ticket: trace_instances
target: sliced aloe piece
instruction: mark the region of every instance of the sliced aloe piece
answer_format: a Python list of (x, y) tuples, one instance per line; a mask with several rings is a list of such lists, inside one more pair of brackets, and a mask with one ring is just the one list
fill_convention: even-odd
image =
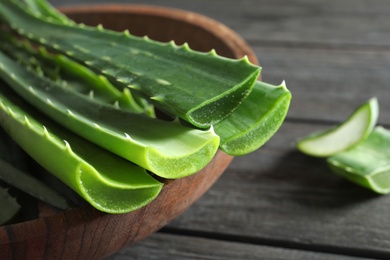
[(280, 127), (286, 116), (289, 106), (291, 98), (291, 94), (286, 87), (284, 82), (279, 86), (275, 86), (262, 82), (258, 81), (247, 99), (226, 119), (214, 125), (215, 133), (221, 137), (220, 145), (220, 149), (228, 154), (236, 156), (247, 154), (257, 149), (270, 139)]
[(178, 122), (168, 122), (121, 110), (112, 105), (108, 106), (94, 101), (88, 96), (72, 91), (36, 74), (32, 71), (24, 68), (0, 52), (0, 75), (9, 85), (16, 92), (27, 101), (57, 122), (83, 137), (141, 166), (164, 178), (179, 178), (195, 173), (207, 165), (216, 153), (219, 143), (219, 138), (212, 129), (204, 130), (193, 129), (182, 125)]
[(385, 129), (382, 127), (376, 127), (373, 132), (369, 135), (367, 139), (350, 149), (336, 154), (327, 159), (328, 164), (333, 171), (351, 181), (376, 192), (382, 194), (390, 193), (390, 131)]
[(111, 213), (123, 213), (137, 209), (147, 204), (157, 196), (163, 185), (150, 176), (144, 169), (105, 150), (68, 131), (54, 123), (23, 101), (0, 82), (0, 124), (6, 131), (29, 155), (50, 172), (70, 187), (97, 209)]
[(16, 199), (11, 196), (8, 192), (8, 189), (4, 188), (0, 186), (0, 203), (1, 207), (0, 214), (0, 226), (3, 225), (10, 223), (13, 219), (17, 216), (21, 209), (20, 205), (17, 203)]
[(372, 131), (376, 124), (379, 112), (378, 103), (376, 98), (372, 98), (359, 107), (350, 115), (346, 121), (330, 129), (322, 131), (316, 132), (299, 140), (296, 145), (299, 150), (304, 153), (312, 156), (321, 157), (327, 157), (352, 147), (365, 139)]
[[(260, 68), (250, 63), (247, 58), (235, 60), (218, 56), (215, 52), (203, 53), (191, 50), (188, 45), (178, 46), (172, 42), (168, 43), (157, 42), (146, 38), (135, 37), (126, 33), (120, 33), (104, 29), (100, 27), (75, 26), (47, 21), (44, 16), (40, 18), (29, 13), (14, 0), (0, 1), (0, 14), (10, 27), (25, 37), (62, 53), (80, 62), (144, 97), (149, 98), (152, 103), (161, 110), (176, 115), (198, 127), (205, 128), (226, 118), (249, 94), (260, 72)], [(195, 89), (197, 94), (193, 94)]]

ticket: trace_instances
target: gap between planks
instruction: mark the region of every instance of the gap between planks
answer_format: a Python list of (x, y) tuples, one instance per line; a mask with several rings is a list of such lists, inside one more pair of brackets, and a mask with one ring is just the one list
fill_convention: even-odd
[(248, 44), (253, 47), (261, 47), (284, 48), (299, 49), (322, 50), (333, 50), (342, 51), (365, 52), (390, 52), (390, 46), (386, 45), (377, 45), (353, 43), (339, 43), (317, 42), (310, 42), (290, 41), (276, 40), (278, 41), (268, 40), (255, 40), (247, 39)]
[(340, 247), (318, 244), (311, 244), (278, 239), (260, 238), (245, 236), (226, 234), (222, 233), (193, 230), (174, 228), (168, 227), (164, 227), (157, 232), (160, 233), (181, 236), (189, 236), (199, 238), (213, 239), (222, 241), (256, 245), (269, 246), (290, 249), (302, 250), (312, 252), (334, 254), (354, 257), (376, 259), (390, 259), (390, 253), (374, 250), (362, 249), (358, 248)]

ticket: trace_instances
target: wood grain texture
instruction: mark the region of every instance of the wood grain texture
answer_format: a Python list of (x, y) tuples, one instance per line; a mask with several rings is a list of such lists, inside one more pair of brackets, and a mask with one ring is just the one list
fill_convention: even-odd
[(321, 260), (326, 260), (330, 259), (339, 260), (355, 260), (359, 259), (363, 260), (364, 258), (358, 258), (333, 254), (321, 253), (267, 246), (249, 244), (236, 242), (224, 241), (206, 238), (202, 238), (187, 236), (180, 236), (169, 234), (165, 234), (159, 232), (143, 242), (127, 248), (121, 251), (114, 256), (107, 258), (107, 260), (147, 259), (172, 260), (193, 260), (197, 259), (232, 260), (243, 259), (247, 260), (256, 259), (265, 259), (274, 260), (278, 259)]
[(379, 119), (379, 124), (390, 124), (390, 84), (390, 52), (384, 51), (368, 51), (341, 49), (327, 49), (313, 48), (309, 49), (298, 47), (291, 48), (281, 47), (264, 47), (258, 46), (253, 48), (260, 59), (263, 67), (262, 76), (263, 81), (279, 84), (282, 80), (286, 80), (287, 86), (292, 93), (293, 97), (288, 115), (289, 118), (304, 120), (320, 120), (338, 122), (345, 120), (355, 108), (374, 96), (378, 98), (380, 108)]

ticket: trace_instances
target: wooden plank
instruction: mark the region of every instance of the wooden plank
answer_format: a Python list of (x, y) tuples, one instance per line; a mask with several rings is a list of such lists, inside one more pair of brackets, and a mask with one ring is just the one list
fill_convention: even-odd
[[(179, 1), (175, 0), (145, 0), (141, 3), (179, 8), (196, 12), (206, 15), (222, 22), (235, 30), (247, 40), (254, 41), (281, 42), (287, 44), (309, 43), (322, 45), (326, 44), (336, 46), (345, 44), (352, 45), (389, 46), (390, 30), (388, 30), (388, 17), (390, 17), (390, 2), (385, 0), (358, 0), (354, 1), (346, 0), (313, 1), (305, 0), (291, 1), (287, 0), (269, 1), (247, 0), (238, 2), (234, 0), (200, 0), (196, 1), (188, 0)], [(54, 5), (65, 5), (62, 0), (50, 0)], [(76, 0), (67, 0), (66, 5), (81, 4)], [(129, 1), (123, 0), (116, 3), (140, 3), (140, 1)], [(97, 0), (92, 3), (110, 3), (106, 0)]]
[(235, 158), (231, 166), (212, 189), (208, 193), (183, 215), (171, 223), (170, 228), (189, 230), (196, 230), (200, 232), (217, 233), (249, 237), (256, 239), (283, 241), (283, 243), (293, 243), (297, 246), (320, 248), (334, 252), (345, 252), (349, 254), (357, 254), (368, 257), (390, 257), (390, 218), (390, 197), (377, 195), (365, 189), (351, 183), (331, 173), (323, 160), (306, 156), (294, 150), (292, 143), (299, 137), (318, 128), (314, 125), (293, 123), (285, 123), (282, 128), (266, 146), (247, 156)]
[(380, 124), (390, 123), (390, 94), (389, 89), (390, 75), (389, 71), (390, 65), (390, 51), (333, 50), (327, 49), (281, 48), (255, 46), (254, 49), (263, 68), (262, 74), (263, 81), (279, 85), (282, 80), (286, 80), (287, 85), (293, 96), (288, 116), (291, 118), (314, 119), (337, 121), (345, 120), (355, 108), (373, 96), (378, 98), (380, 105)]
[(127, 248), (112, 256), (107, 258), (107, 260), (142, 259), (165, 259), (169, 260), (178, 259), (219, 259), (223, 260), (230, 259), (296, 259), (318, 260), (335, 259), (345, 260), (362, 259), (358, 258), (332, 254), (304, 251), (300, 250), (279, 248), (270, 246), (255, 245), (233, 242), (221, 241), (210, 239), (185, 236), (180, 236), (161, 233), (156, 233), (142, 242)]

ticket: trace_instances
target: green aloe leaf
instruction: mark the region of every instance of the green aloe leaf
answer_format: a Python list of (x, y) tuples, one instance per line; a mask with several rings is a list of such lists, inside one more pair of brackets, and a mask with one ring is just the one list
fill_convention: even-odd
[(0, 203), (1, 207), (0, 214), (0, 225), (4, 225), (9, 223), (17, 216), (20, 211), (21, 207), (20, 206), (17, 202), (15, 198), (14, 198), (9, 194), (7, 189), (0, 186)]
[(219, 138), (214, 132), (212, 128), (208, 130), (199, 130), (186, 127), (177, 122), (169, 122), (150, 118), (146, 116), (132, 113), (118, 109), (114, 106), (109, 106), (93, 101), (90, 96), (84, 95), (57, 84), (19, 65), (4, 54), (0, 53), (0, 75), (20, 96), (56, 121), (83, 137), (145, 168), (162, 177), (169, 178), (180, 178), (197, 172), (209, 163), (217, 151), (219, 143)]
[(63, 55), (49, 53), (45, 48), (41, 47), (38, 50), (30, 45), (28, 42), (21, 43), (7, 34), (1, 35), (4, 39), (0, 44), (0, 48), (4, 50), (10, 56), (17, 60), (22, 64), (27, 67), (33, 68), (38, 73), (50, 78), (57, 83), (71, 90), (86, 94), (91, 97), (95, 101), (107, 104), (114, 105), (118, 108), (136, 113), (145, 113), (151, 116), (155, 116), (153, 106), (149, 105), (144, 105), (140, 106), (135, 100), (133, 96), (128, 89), (120, 91), (109, 82), (105, 76), (98, 75), (89, 69), (77, 63)]
[(373, 132), (369, 135), (367, 139), (352, 148), (334, 155), (327, 159), (328, 164), (334, 172), (355, 183), (381, 194), (385, 194), (390, 192), (390, 131), (382, 127), (376, 127)]
[(0, 180), (1, 180), (18, 189), (48, 204), (63, 210), (70, 208), (70, 206), (65, 198), (43, 183), (35, 178), (30, 174), (24, 172), (16, 168), (0, 158)]
[[(120, 33), (97, 27), (76, 26), (44, 20), (46, 16), (37, 17), (29, 13), (15, 1), (8, 0), (0, 2), (0, 14), (10, 27), (15, 30), (21, 35), (64, 54), (82, 63), (112, 80), (149, 99), (154, 105), (162, 110), (177, 116), (199, 127), (207, 127), (222, 120), (234, 111), (237, 107), (249, 94), (260, 72), (260, 68), (249, 63), (248, 59), (234, 60), (221, 57), (214, 52), (204, 53), (191, 50), (188, 45), (178, 46), (173, 43), (164, 43), (153, 41), (149, 39), (132, 36), (127, 33)], [(195, 89), (198, 95), (192, 95)]]
[(47, 118), (23, 101), (4, 84), (1, 84), (0, 93), (0, 124), (13, 139), (34, 159), (50, 172), (70, 187), (93, 206), (102, 211), (113, 213), (123, 213), (137, 209), (149, 203), (159, 194), (163, 184), (155, 180), (142, 168), (107, 151), (64, 129)]
[(302, 152), (309, 155), (319, 157), (327, 157), (352, 147), (367, 138), (374, 128), (376, 124), (379, 112), (378, 102), (376, 98), (372, 98), (360, 106), (349, 116), (347, 120), (336, 126), (325, 130), (316, 132), (298, 140), (297, 144), (297, 148)]
[(248, 98), (244, 100), (242, 104), (226, 119), (214, 125), (215, 133), (221, 137), (220, 148), (226, 153), (237, 156), (249, 153), (259, 148), (271, 138), (280, 127), (286, 116), (290, 104), (291, 94), (287, 89), (284, 82), (279, 86), (274, 86), (257, 80), (253, 89)]

